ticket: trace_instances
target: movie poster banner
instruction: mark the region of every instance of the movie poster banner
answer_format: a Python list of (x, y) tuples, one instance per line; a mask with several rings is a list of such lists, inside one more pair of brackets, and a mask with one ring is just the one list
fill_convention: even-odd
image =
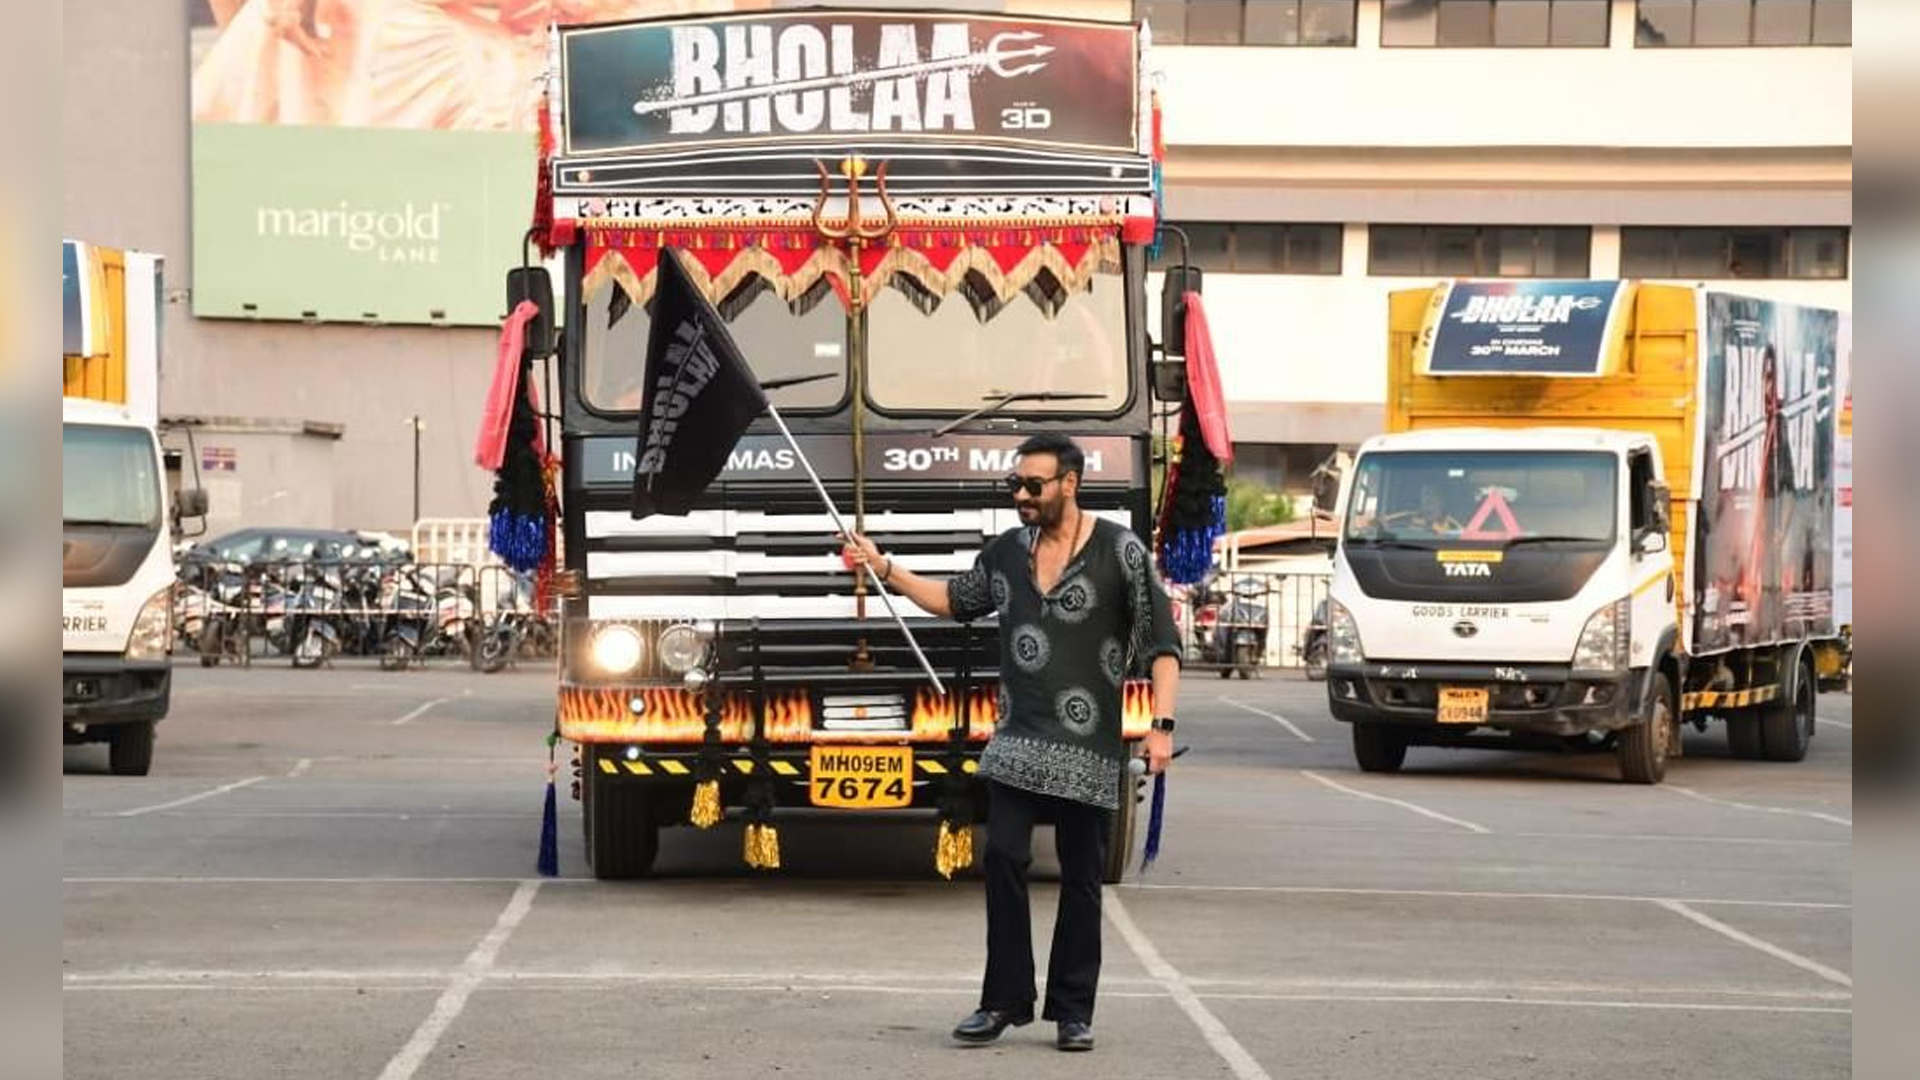
[(1832, 634), (1834, 616), (1835, 469), (1839, 318), (1835, 312), (1709, 292), (1701, 298), (1700, 412), (1694, 482), (1699, 500), (1691, 552), (1692, 651), (1697, 654)]
[(1418, 370), (1432, 376), (1596, 377), (1605, 374), (1611, 358), (1616, 355), (1626, 319), (1629, 285), (1618, 281), (1501, 280), (1451, 282), (1435, 290), (1419, 344)]
[(613, 27), (580, 27), (564, 32), (562, 54), (568, 88), (562, 150), (566, 155), (683, 150), (695, 146), (936, 137), (949, 142), (972, 135), (985, 142), (1055, 149), (1133, 152), (1139, 149), (1136, 30), (1129, 26), (907, 12), (800, 12)]
[(733, 8), (732, 3), (691, 0), (526, 0), (444, 3), (421, 0), (186, 0), (189, 16), (193, 143), (193, 310), (201, 317), (495, 326), (504, 313), (502, 270), (518, 263), (533, 204), (539, 76), (547, 64), (549, 22), (586, 22)]

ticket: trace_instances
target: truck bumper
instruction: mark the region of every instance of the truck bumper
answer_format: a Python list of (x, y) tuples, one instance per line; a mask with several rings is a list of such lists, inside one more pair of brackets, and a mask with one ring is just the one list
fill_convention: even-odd
[[(1466, 736), (1485, 727), (1522, 735), (1570, 737), (1621, 730), (1638, 721), (1646, 669), (1610, 676), (1575, 676), (1566, 665), (1516, 665), (1512, 666), (1391, 663), (1374, 663), (1331, 666), (1327, 681), (1330, 709), (1335, 719), (1347, 722), (1378, 723), (1418, 730), (1438, 740)], [(1440, 724), (1437, 719), (1438, 692), (1443, 688), (1483, 688), (1489, 691), (1489, 713), (1484, 725)]]
[(90, 728), (129, 723), (151, 723), (166, 716), (170, 705), (171, 661), (129, 661), (119, 655), (93, 655), (69, 653), (63, 655), (63, 721), (69, 740), (86, 733), (74, 730), (77, 724)]

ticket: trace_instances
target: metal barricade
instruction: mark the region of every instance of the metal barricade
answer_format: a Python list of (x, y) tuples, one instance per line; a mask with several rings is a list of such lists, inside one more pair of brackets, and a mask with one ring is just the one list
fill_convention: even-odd
[(1331, 584), (1331, 568), (1218, 570), (1200, 583), (1171, 590), (1188, 665), (1200, 667), (1220, 666), (1225, 660), (1217, 643), (1208, 647), (1222, 612), (1241, 615), (1251, 612), (1264, 629), (1264, 648), (1259, 656), (1261, 667), (1301, 668), (1301, 642)]

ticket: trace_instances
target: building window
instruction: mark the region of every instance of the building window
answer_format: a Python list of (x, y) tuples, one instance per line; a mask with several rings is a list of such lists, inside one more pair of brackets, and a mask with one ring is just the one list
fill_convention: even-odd
[(1836, 280), (1848, 277), (1849, 230), (1837, 227), (1749, 228), (1682, 227), (1623, 227), (1621, 234), (1621, 276), (1697, 280), (1730, 279), (1797, 279)]
[(1636, 45), (1640, 47), (1712, 47), (1850, 45), (1852, 0), (1638, 0), (1636, 16)]
[(1584, 227), (1537, 226), (1376, 225), (1370, 228), (1369, 272), (1376, 276), (1436, 276), (1586, 278), (1590, 272), (1591, 229)]
[(1386, 0), (1382, 12), (1381, 45), (1389, 47), (1483, 48), (1488, 47), (1605, 47), (1609, 40), (1609, 0)]
[(1134, 19), (1148, 21), (1155, 44), (1173, 45), (1254, 46), (1354, 46), (1357, 0), (1134, 0)]
[[(1341, 273), (1342, 228), (1336, 224), (1172, 222), (1188, 235), (1191, 263), (1206, 272), (1333, 275)], [(1179, 239), (1169, 234), (1164, 241), (1160, 258), (1152, 262), (1152, 269), (1161, 269), (1180, 260)]]

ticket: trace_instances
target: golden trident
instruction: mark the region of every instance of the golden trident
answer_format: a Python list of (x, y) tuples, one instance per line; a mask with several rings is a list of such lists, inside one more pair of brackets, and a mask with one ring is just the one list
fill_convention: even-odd
[[(875, 171), (875, 189), (885, 214), (884, 221), (862, 220), (860, 181), (868, 169), (866, 160), (851, 154), (839, 163), (839, 171), (847, 180), (847, 213), (840, 225), (829, 224), (824, 212), (832, 190), (833, 178), (824, 164), (815, 160), (821, 188), (813, 208), (812, 223), (819, 235), (832, 243), (845, 245), (849, 253), (848, 316), (847, 333), (851, 363), (851, 430), (854, 473), (854, 531), (865, 534), (865, 456), (864, 415), (866, 355), (865, 312), (868, 300), (860, 262), (864, 247), (885, 241), (898, 227), (898, 213), (886, 190), (888, 163), (882, 161)], [(855, 575), (856, 618), (866, 619), (867, 582), (864, 575)], [(865, 671), (873, 666), (865, 637), (860, 638), (851, 665)]]

